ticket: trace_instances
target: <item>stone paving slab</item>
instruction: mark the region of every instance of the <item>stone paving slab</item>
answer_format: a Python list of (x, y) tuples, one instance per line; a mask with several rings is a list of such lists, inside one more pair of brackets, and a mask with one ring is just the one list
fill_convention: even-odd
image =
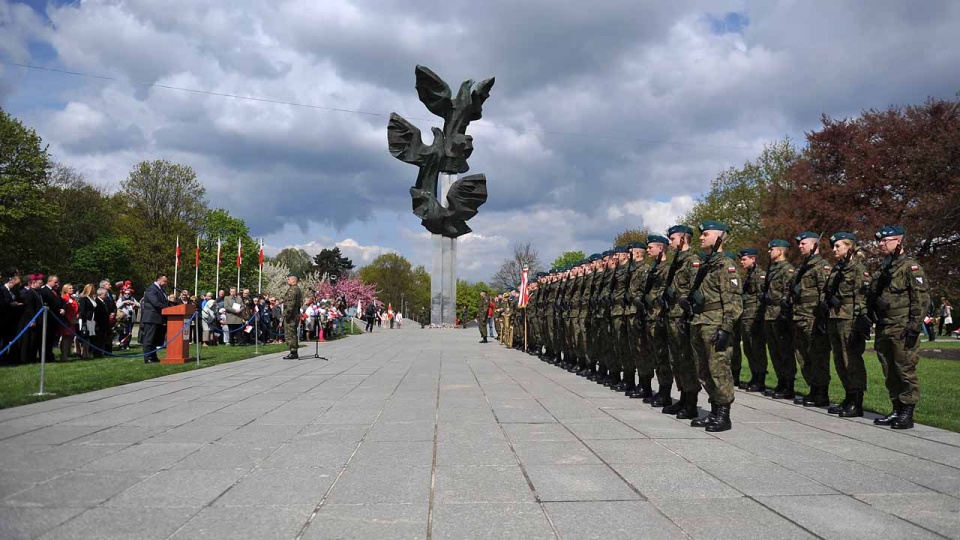
[(926, 426), (902, 433), (872, 425), (870, 419), (838, 419), (824, 412), (739, 392), (733, 410), (734, 430), (714, 435), (526, 355), (494, 344), (480, 344), (471, 330), (423, 330), (415, 328), (382, 331), (321, 345), (330, 362), (309, 358), (285, 362), (276, 354), (0, 411), (0, 538), (428, 538), (603, 538), (960, 538), (960, 435)]

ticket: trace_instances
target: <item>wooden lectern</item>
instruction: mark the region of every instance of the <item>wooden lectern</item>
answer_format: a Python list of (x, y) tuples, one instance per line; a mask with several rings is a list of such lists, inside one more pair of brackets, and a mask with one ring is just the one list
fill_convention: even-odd
[(161, 313), (166, 317), (167, 326), (165, 341), (169, 342), (166, 348), (167, 353), (165, 358), (161, 359), (161, 364), (182, 364), (194, 360), (189, 356), (190, 336), (189, 326), (185, 327), (185, 322), (195, 313), (195, 306), (188, 304), (179, 304), (163, 309)]

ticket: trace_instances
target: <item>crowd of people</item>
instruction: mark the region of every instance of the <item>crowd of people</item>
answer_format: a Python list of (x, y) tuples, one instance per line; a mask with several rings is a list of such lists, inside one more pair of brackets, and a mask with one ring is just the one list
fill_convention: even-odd
[[(863, 248), (854, 234), (839, 231), (828, 238), (834, 263), (820, 255), (822, 235), (802, 231), (791, 242), (777, 238), (767, 243), (770, 264), (765, 270), (757, 264), (758, 248), (744, 248), (734, 255), (723, 250), (729, 227), (714, 220), (699, 224), (699, 253), (691, 247), (695, 232), (687, 225), (675, 225), (663, 235), (650, 234), (645, 241), (624, 245), (569, 266), (539, 273), (528, 287), (529, 301), (520, 307), (516, 291), (492, 300), (482, 293), (476, 312), (482, 343), (486, 343), (490, 325), (496, 325), (500, 341), (636, 399), (712, 432), (730, 430), (734, 387), (807, 407), (825, 407), (839, 417), (863, 417), (863, 398), (867, 382), (863, 353), (872, 333), (893, 410), (875, 424), (910, 430), (921, 391), (917, 373), (919, 338), (938, 316), (950, 333), (952, 318), (950, 303), (943, 299), (938, 313), (929, 300), (929, 283), (920, 264), (903, 251), (904, 228), (897, 226), (882, 227), (874, 237), (883, 259), (874, 273), (866, 270)], [(830, 403), (830, 355), (846, 395), (841, 403)], [(699, 415), (698, 395), (705, 389), (711, 412)], [(794, 390), (798, 371), (811, 390), (805, 396)], [(775, 387), (767, 388), (768, 354), (776, 379)], [(799, 267), (787, 260), (793, 247), (799, 252)], [(679, 400), (671, 394), (676, 384)]]
[[(7, 349), (0, 357), (0, 362), (9, 364), (37, 362), (45, 351), (47, 361), (98, 358), (128, 350), (135, 339), (142, 344), (163, 345), (165, 323), (160, 310), (179, 303), (193, 305), (197, 314), (190, 326), (190, 340), (195, 341), (198, 336), (204, 346), (230, 345), (237, 346), (284, 342), (283, 299), (235, 288), (194, 296), (187, 289), (171, 295), (166, 292), (166, 276), (159, 276), (139, 297), (130, 280), (113, 281), (105, 279), (96, 284), (61, 283), (58, 276), (35, 273), (23, 276), (18, 268), (8, 268), (0, 277), (0, 351)], [(324, 299), (313, 293), (304, 297), (296, 327), (300, 340), (317, 339), (321, 333), (327, 338), (340, 337), (345, 331), (345, 324), (349, 324), (346, 297)], [(42, 339), (44, 318), (36, 316), (44, 306), (48, 308), (46, 340)], [(147, 302), (153, 295), (155, 302)]]

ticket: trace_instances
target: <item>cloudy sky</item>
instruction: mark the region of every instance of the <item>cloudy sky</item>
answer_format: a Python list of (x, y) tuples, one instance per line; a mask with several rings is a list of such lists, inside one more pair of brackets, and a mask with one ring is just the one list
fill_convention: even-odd
[[(786, 1), (488, 0), (484, 1), (336, 0), (109, 0), (0, 2), (0, 106), (37, 130), (57, 160), (81, 170), (91, 181), (114, 189), (140, 160), (164, 158), (192, 166), (207, 188), (210, 202), (244, 219), (272, 251), (298, 245), (313, 253), (336, 244), (360, 265), (389, 250), (429, 267), (431, 240), (411, 211), (408, 191), (418, 171), (386, 153), (386, 124), (390, 111), (403, 115), (424, 130), (442, 123), (421, 105), (414, 90), (414, 65), (428, 65), (455, 88), (463, 79), (497, 78), (482, 120), (471, 125), (475, 148), (470, 173), (486, 173), (490, 197), (459, 246), (460, 277), (486, 281), (518, 242), (534, 242), (546, 264), (565, 250), (595, 251), (607, 248), (618, 231), (645, 226), (661, 231), (689, 208), (718, 171), (755, 157), (766, 143), (817, 128), (821, 114), (844, 118), (861, 110), (955, 95), (960, 88), (960, 1)], [(16, 66), (11, 63), (86, 74), (81, 76)]]

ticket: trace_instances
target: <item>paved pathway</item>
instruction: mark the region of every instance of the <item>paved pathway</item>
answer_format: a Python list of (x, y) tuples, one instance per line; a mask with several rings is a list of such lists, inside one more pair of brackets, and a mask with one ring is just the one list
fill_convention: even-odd
[(284, 361), (272, 355), (0, 412), (0, 538), (404, 538), (564, 538), (960, 538), (960, 435), (920, 426), (911, 432), (897, 432), (738, 392), (732, 432), (711, 435), (519, 352), (477, 343), (475, 330), (421, 330), (417, 327), (350, 338), (321, 347), (331, 360)]

